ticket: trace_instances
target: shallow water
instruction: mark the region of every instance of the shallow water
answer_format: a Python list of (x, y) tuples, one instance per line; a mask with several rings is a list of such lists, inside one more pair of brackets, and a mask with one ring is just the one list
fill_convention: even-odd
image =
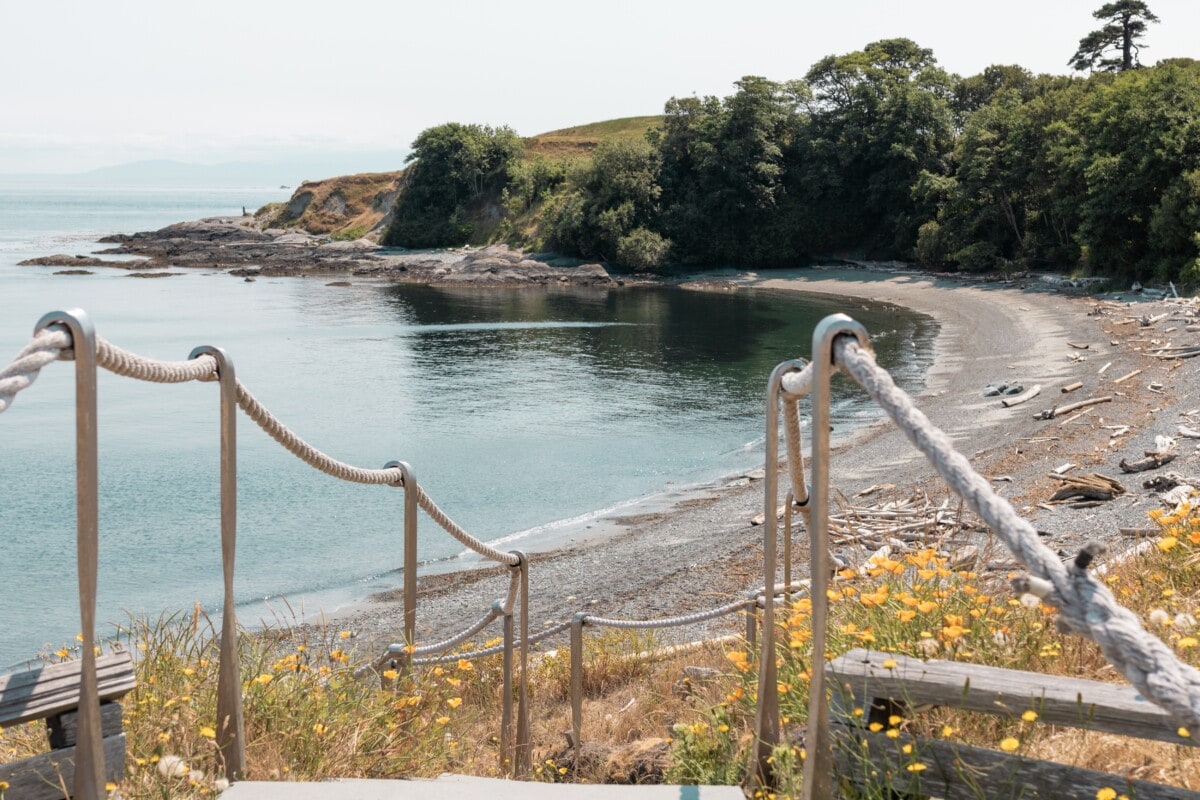
[[(222, 345), (234, 361), (238, 376), (270, 410), (314, 445), (358, 466), (377, 467), (395, 458), (411, 462), (422, 485), (449, 514), (482, 540), (518, 539), (529, 530), (551, 539), (558, 522), (762, 463), (763, 387), (775, 363), (807, 353), (813, 326), (823, 315), (847, 308), (829, 299), (770, 292), (704, 293), (670, 289), (562, 290), (468, 290), (361, 283), (335, 288), (313, 279), (241, 279), (197, 273), (145, 281), (102, 270), (94, 276), (53, 276), (51, 268), (14, 267), (29, 252), (88, 252), (88, 231), (47, 235), (34, 243), (0, 230), (0, 360), (8, 363), (44, 311), (80, 305), (89, 311), (101, 336), (131, 350), (161, 359), (183, 359), (198, 344)], [(101, 499), (101, 623), (122, 622), (126, 612), (156, 614), (164, 608), (217, 607), (220, 597), (217, 394), (215, 385), (158, 386), (100, 375)], [(301, 465), (243, 417), (239, 424), (239, 533), (237, 595), (251, 621), (263, 599), (286, 595), (294, 607), (337, 604), (395, 585), (401, 554), (401, 491), (342, 484)], [(79, 626), (74, 567), (72, 372), (69, 364), (54, 364), (0, 418), (0, 531), (5, 543), (0, 568), (0, 664), (15, 662), (45, 643), (67, 641)], [(932, 322), (897, 309), (865, 308), (855, 300), (851, 311), (874, 333), (881, 362), (899, 367), (901, 384), (918, 385), (927, 359)], [(419, 558), (429, 561), (456, 557), (462, 547), (423, 519)], [(852, 398), (840, 402), (842, 425), (859, 415)]]

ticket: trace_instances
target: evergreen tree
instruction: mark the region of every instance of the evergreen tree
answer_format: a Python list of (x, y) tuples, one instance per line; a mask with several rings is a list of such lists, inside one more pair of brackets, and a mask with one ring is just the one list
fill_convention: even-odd
[(1121, 72), (1141, 66), (1138, 56), (1142, 44), (1141, 39), (1147, 29), (1147, 23), (1159, 21), (1143, 0), (1117, 0), (1106, 4), (1092, 14), (1095, 18), (1105, 23), (1103, 27), (1086, 35), (1080, 42), (1077, 51), (1067, 65), (1077, 70)]

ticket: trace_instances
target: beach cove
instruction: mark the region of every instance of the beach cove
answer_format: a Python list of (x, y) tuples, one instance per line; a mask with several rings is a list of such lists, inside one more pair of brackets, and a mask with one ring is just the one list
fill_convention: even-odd
[[(1112, 298), (1102, 301), (1031, 280), (1022, 285), (952, 280), (909, 271), (819, 268), (766, 273), (710, 272), (688, 283), (698, 291), (800, 290), (837, 296), (845, 311), (853, 315), (857, 303), (869, 300), (895, 303), (931, 315), (939, 322), (933, 360), (916, 404), (947, 433), (980, 473), (999, 478), (992, 486), (1037, 526), (1047, 544), (1069, 559), (1087, 542), (1097, 538), (1117, 554), (1138, 543), (1120, 530), (1153, 530), (1146, 513), (1162, 503), (1141, 485), (1142, 475), (1123, 475), (1116, 463), (1140, 458), (1163, 435), (1200, 413), (1200, 382), (1184, 363), (1151, 359), (1145, 327), (1127, 325), (1129, 318), (1166, 313), (1158, 326), (1183, 330), (1176, 316), (1195, 317), (1195, 306), (1135, 302), (1125, 310)], [(751, 473), (656, 513), (607, 519), (609, 534), (581, 540), (570, 548), (531, 557), (531, 631), (569, 619), (577, 611), (629, 619), (654, 619), (715, 607), (761, 585), (761, 530), (750, 522), (763, 512), (762, 484)], [(886, 485), (879, 497), (905, 498), (920, 493), (939, 500), (948, 493), (923, 458), (890, 423), (881, 422), (836, 441), (832, 464), (835, 498)], [(507, 576), (494, 569), (423, 579), (418, 615), (419, 641), (435, 641), (463, 627), (507, 591)], [(402, 620), (399, 594), (387, 593), (333, 615), (328, 624), (354, 631), (367, 653), (394, 639)], [(1130, 492), (1114, 501), (1083, 508), (1045, 504), (1059, 485), (1048, 473), (1070, 464), (1121, 478)], [(1040, 410), (1065, 403), (1060, 389), (1083, 378), (1086, 398), (1108, 392), (1115, 399), (1075, 419), (1040, 421), (1032, 418)], [(1005, 381), (1043, 385), (1043, 395), (1027, 404), (1004, 409), (997, 397), (981, 397), (985, 384)], [(1195, 472), (1200, 452), (1193, 441), (1182, 439), (1175, 469)], [(806, 575), (806, 533), (797, 525), (794, 576)], [(672, 634), (677, 639), (736, 630), (737, 622)], [(1014, 565), (999, 547), (982, 552), (1001, 573)], [(1111, 383), (1137, 369), (1136, 382)], [(1129, 427), (1116, 437), (1113, 428)]]

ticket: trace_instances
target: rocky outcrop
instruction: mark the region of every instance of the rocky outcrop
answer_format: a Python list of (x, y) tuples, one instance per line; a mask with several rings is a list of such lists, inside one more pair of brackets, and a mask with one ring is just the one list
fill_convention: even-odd
[(403, 171), (383, 173), (366, 173), (305, 182), (298, 187), (290, 200), (264, 221), (267, 226), (297, 227), (318, 234), (336, 234), (355, 231), (361, 234), (382, 230), (394, 206)]
[[(414, 252), (382, 248), (368, 240), (334, 241), (300, 231), (260, 230), (251, 217), (216, 217), (164, 227), (158, 231), (108, 238), (117, 245), (101, 254), (139, 255), (146, 260), (126, 263), (145, 269), (190, 268), (225, 270), (237, 276), (333, 274), (362, 276), (429, 284), (522, 286), (533, 285), (570, 285), (603, 286), (615, 284), (603, 265), (566, 260), (551, 264), (551, 254), (538, 254), (538, 259), (501, 245), (477, 249)], [(147, 273), (154, 278), (172, 273)], [(119, 262), (102, 262), (113, 266)]]
[(78, 268), (85, 267), (112, 266), (119, 266), (113, 262), (89, 256), (58, 254), (19, 261), (17, 266), (48, 266)]

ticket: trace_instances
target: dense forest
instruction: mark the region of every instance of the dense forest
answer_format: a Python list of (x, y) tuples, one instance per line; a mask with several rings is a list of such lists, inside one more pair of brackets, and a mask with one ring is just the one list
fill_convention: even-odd
[(676, 266), (776, 266), (840, 256), (910, 259), (932, 268), (970, 271), (1060, 269), (1119, 278), (1200, 281), (1200, 62), (1179, 58), (1143, 68), (1137, 56), (1154, 15), (1141, 0), (1116, 0), (1094, 12), (1104, 26), (1085, 37), (1068, 65), (1087, 76), (1034, 75), (1017, 65), (996, 65), (967, 78), (945, 72), (930, 51), (905, 38), (873, 42), (859, 51), (820, 59), (803, 78), (780, 83), (755, 76), (742, 77), (731, 96), (671, 98), (660, 121), (642, 137), (603, 141), (583, 159), (524, 153), (522, 140), (507, 128), (449, 124), (425, 130), (416, 141), (386, 243), (411, 247), (451, 246), (471, 241), (480, 215), (501, 218), (490, 236), (636, 270), (661, 271)]

